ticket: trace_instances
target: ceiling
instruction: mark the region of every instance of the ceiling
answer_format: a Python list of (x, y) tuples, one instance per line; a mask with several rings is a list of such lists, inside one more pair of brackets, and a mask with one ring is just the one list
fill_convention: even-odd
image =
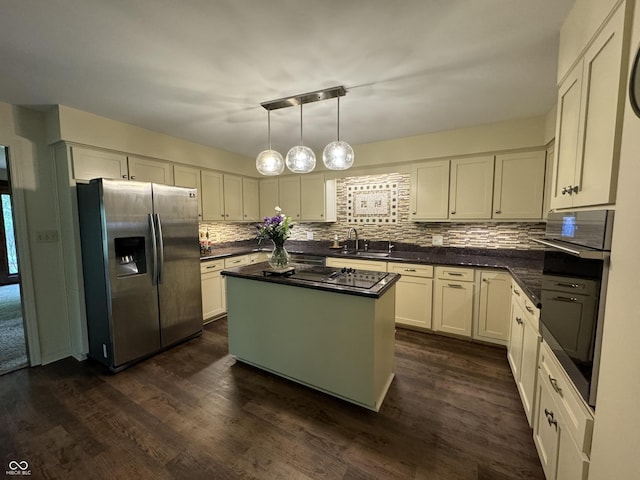
[[(353, 145), (548, 113), (555, 102), (558, 31), (574, 0), (178, 0), (22, 0), (4, 2), (0, 11), (0, 102), (41, 108), (57, 103), (254, 158), (267, 144), (267, 113), (259, 103), (338, 85), (345, 85), (348, 93), (340, 100), (340, 137)], [(336, 135), (336, 99), (303, 106), (304, 143), (319, 153)], [(294, 107), (271, 111), (272, 145), (284, 154), (300, 141), (300, 108)]]

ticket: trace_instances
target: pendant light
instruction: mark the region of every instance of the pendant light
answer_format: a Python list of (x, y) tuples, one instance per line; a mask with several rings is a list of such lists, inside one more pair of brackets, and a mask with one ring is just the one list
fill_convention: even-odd
[(352, 147), (346, 142), (340, 140), (340, 97), (337, 95), (337, 140), (330, 143), (323, 149), (323, 163), (328, 169), (335, 170), (344, 170), (349, 168), (353, 165), (354, 159), (354, 152)]
[(270, 117), (270, 110), (267, 110), (268, 114), (268, 149), (261, 152), (256, 156), (256, 168), (261, 175), (270, 176), (280, 175), (284, 170), (284, 161), (282, 155), (278, 152), (271, 149)]
[(302, 112), (303, 104), (300, 102), (300, 137), (301, 135), (300, 145), (292, 147), (287, 153), (285, 162), (288, 169), (295, 173), (309, 173), (315, 168), (316, 160), (315, 155), (312, 149), (303, 145), (303, 125)]

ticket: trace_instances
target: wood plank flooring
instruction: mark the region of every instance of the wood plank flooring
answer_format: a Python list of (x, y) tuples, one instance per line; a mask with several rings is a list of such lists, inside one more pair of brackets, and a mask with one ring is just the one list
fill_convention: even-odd
[(467, 480), (544, 479), (543, 474), (504, 350), (445, 337), (398, 329), (396, 351), (396, 377), (379, 414), (371, 412), (240, 363), (228, 354), (226, 320), (222, 320), (207, 325), (202, 336), (112, 376), (94, 363), (67, 359), (48, 366), (21, 370), (0, 377), (0, 471), (8, 469), (9, 461), (28, 461), (33, 478), (62, 479), (115, 479), (428, 479)]

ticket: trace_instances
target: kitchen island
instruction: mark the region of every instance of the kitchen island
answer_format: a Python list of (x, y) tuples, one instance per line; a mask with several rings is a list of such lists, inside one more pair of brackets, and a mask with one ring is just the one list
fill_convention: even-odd
[(379, 410), (394, 376), (395, 302), (395, 284), (401, 276), (393, 273), (342, 271), (327, 267), (294, 265), (294, 270), (284, 275), (271, 272), (267, 263), (227, 269), (221, 273), (227, 277), (227, 296), (229, 351), (240, 361), (375, 411)]

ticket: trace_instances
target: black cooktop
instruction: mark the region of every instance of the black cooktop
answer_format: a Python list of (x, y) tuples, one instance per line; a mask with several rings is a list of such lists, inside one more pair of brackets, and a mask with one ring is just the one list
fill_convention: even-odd
[(293, 279), (321, 283), (346, 286), (359, 288), (370, 289), (386, 277), (388, 274), (384, 272), (364, 271), (347, 268), (337, 269), (321, 266), (311, 266), (313, 267), (297, 268), (287, 276)]

